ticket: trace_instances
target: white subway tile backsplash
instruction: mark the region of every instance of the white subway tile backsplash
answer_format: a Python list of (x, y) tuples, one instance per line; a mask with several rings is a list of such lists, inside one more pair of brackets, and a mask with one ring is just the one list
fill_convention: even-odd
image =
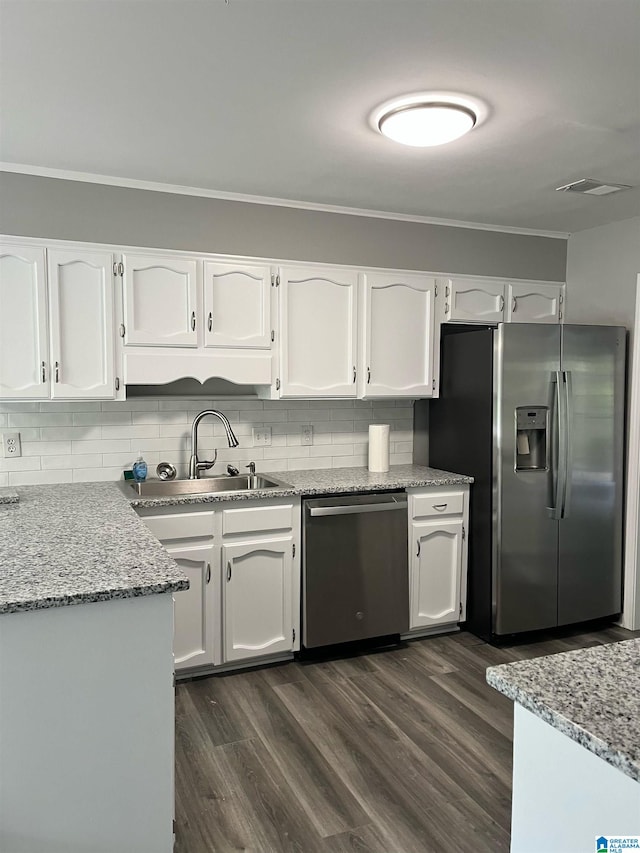
[(60, 412), (56, 413), (46, 412), (23, 412), (9, 412), (8, 419), (8, 426), (14, 428), (31, 427), (31, 428), (51, 426), (72, 426), (74, 414), (70, 412)]
[(101, 438), (101, 426), (91, 426), (75, 427), (71, 426), (67, 427), (43, 427), (38, 431), (39, 435), (29, 439), (25, 439), (25, 431), (21, 430), (21, 436), (23, 436), (23, 440), (36, 440), (39, 438), (44, 441), (83, 440), (97, 439)]
[(71, 441), (28, 441), (22, 438), (22, 452), (23, 456), (43, 456), (69, 454), (71, 453)]
[(9, 472), (24, 471), (29, 471), (40, 470), (41, 466), (41, 456), (23, 456), (18, 458), (4, 458), (0, 457), (0, 470)]
[[(412, 401), (307, 400), (277, 401), (240, 400), (146, 399), (119, 402), (78, 402), (0, 403), (0, 426), (17, 429), (21, 432), (23, 456), (16, 460), (0, 460), (0, 485), (23, 485), (28, 483), (75, 482), (122, 479), (122, 469), (130, 467), (138, 451), (142, 452), (154, 477), (157, 462), (167, 460), (177, 465), (179, 477), (186, 476), (189, 456), (191, 423), (196, 414), (206, 408), (218, 409), (228, 417), (240, 442), (239, 448), (227, 448), (223, 425), (211, 417), (204, 419), (199, 428), (199, 456), (211, 459), (216, 448), (218, 452), (213, 474), (224, 474), (229, 462), (241, 469), (251, 461), (257, 461), (258, 471), (279, 471), (331, 467), (364, 467), (367, 463), (369, 425), (376, 422), (389, 423), (391, 428), (391, 465), (411, 462), (413, 444)], [(272, 445), (253, 447), (252, 430), (261, 426), (270, 426), (272, 431)], [(313, 428), (313, 445), (301, 445), (301, 426), (310, 423)]]
[(117, 425), (111, 424), (101, 427), (101, 431), (103, 439), (108, 439), (129, 438), (133, 439), (142, 438), (154, 438), (159, 436), (159, 424), (138, 424), (134, 425), (130, 423), (128, 424), (121, 424)]
[(72, 482), (72, 472), (69, 470), (55, 470), (51, 471), (39, 471), (12, 473), (9, 474), (9, 480), (8, 484), (11, 486), (64, 483), (68, 483)]
[(70, 455), (50, 456), (43, 456), (41, 461), (43, 470), (59, 470), (80, 468), (84, 468), (90, 470), (97, 468), (101, 468), (103, 464), (103, 458), (102, 454), (68, 454)]
[(110, 452), (123, 452), (130, 449), (130, 440), (100, 440), (78, 441), (72, 441), (72, 445), (71, 449), (73, 454), (99, 453)]

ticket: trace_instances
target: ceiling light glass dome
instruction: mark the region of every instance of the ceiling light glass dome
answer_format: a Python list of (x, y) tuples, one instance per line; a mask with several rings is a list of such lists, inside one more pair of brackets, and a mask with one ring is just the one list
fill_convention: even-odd
[(396, 105), (390, 104), (379, 117), (377, 123), (380, 133), (395, 141), (407, 145), (419, 147), (438, 146), (455, 140), (467, 133), (476, 125), (477, 116), (473, 110), (460, 104), (444, 102), (424, 102), (408, 103), (400, 102)]

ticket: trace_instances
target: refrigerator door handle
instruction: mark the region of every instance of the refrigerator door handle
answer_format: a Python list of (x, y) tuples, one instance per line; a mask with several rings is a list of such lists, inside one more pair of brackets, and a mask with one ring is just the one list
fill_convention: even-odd
[(551, 480), (551, 504), (548, 508), (549, 516), (555, 520), (560, 520), (562, 516), (562, 501), (565, 493), (566, 485), (566, 419), (564, 415), (564, 406), (566, 398), (563, 392), (564, 376), (562, 371), (554, 371), (551, 376), (551, 382), (553, 386), (553, 406), (551, 419), (552, 443), (550, 472)]
[(572, 380), (571, 371), (562, 371), (563, 375), (565, 438), (564, 467), (563, 487), (561, 503), (561, 518), (565, 518), (568, 514), (569, 510), (571, 493), (571, 479), (569, 475), (572, 467), (572, 445), (573, 417), (573, 403)]

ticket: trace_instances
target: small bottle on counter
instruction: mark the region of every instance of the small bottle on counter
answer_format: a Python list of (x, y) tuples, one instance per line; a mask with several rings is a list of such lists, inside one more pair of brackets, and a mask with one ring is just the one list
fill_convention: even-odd
[(132, 466), (133, 474), (136, 481), (140, 482), (145, 480), (147, 476), (147, 464), (143, 457), (141, 452), (139, 451), (138, 455)]

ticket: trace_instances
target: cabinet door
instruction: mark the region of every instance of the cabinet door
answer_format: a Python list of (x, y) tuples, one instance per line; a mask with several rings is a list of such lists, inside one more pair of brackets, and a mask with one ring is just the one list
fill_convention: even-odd
[(190, 584), (189, 589), (174, 593), (174, 653), (175, 669), (179, 670), (184, 668), (214, 663), (214, 618), (216, 602), (213, 595), (214, 586), (211, 582), (213, 563), (213, 549), (210, 544), (187, 546), (183, 543), (178, 546), (166, 545), (166, 550), (188, 577)]
[(505, 282), (466, 281), (451, 279), (445, 283), (445, 320), (490, 322), (503, 322), (505, 314)]
[(45, 249), (2, 245), (0, 249), (0, 399), (47, 399), (49, 394), (45, 262)]
[(222, 549), (224, 646), (223, 655), (226, 662), (292, 650), (293, 646), (292, 582), (293, 546), (293, 536), (281, 537), (268, 537), (238, 544), (224, 545)]
[(356, 397), (356, 363), (357, 335), (356, 321), (357, 273), (346, 270), (322, 270), (286, 268), (280, 274), (280, 397)]
[(51, 347), (51, 398), (115, 398), (114, 346), (114, 303), (113, 256), (109, 253), (48, 251), (49, 299)]
[(423, 397), (432, 395), (434, 306), (435, 279), (417, 275), (367, 274), (363, 283), (363, 359), (364, 374), (361, 378), (361, 397)]
[(239, 265), (213, 262), (204, 262), (204, 307), (205, 323), (204, 340), (205, 346), (256, 348), (270, 349), (270, 287), (271, 271), (268, 265)]
[(543, 285), (520, 283), (511, 283), (508, 287), (508, 321), (518, 323), (558, 323), (560, 319), (562, 285)]
[(410, 599), (410, 628), (427, 627), (459, 622), (460, 614), (460, 588), (462, 557), (463, 523), (461, 519), (449, 521), (439, 519), (411, 524), (410, 543), (411, 574)]
[(124, 276), (125, 345), (196, 347), (198, 343), (197, 324), (198, 261), (167, 256), (163, 257), (127, 254), (123, 256)]

